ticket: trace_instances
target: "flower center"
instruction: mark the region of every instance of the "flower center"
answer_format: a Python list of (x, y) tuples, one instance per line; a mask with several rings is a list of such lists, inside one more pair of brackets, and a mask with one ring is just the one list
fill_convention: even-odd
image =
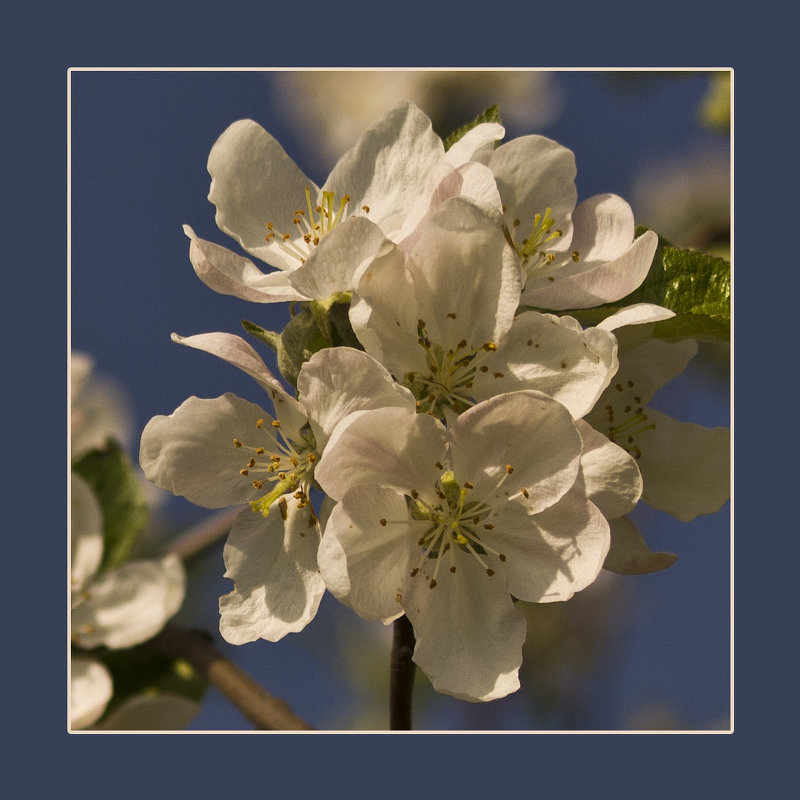
[(619, 382), (614, 385), (614, 395), (607, 398), (609, 402), (602, 408), (605, 413), (605, 422), (602, 428), (608, 439), (624, 449), (632, 456), (638, 460), (641, 456), (641, 450), (636, 443), (637, 436), (646, 431), (656, 429), (655, 423), (648, 421), (648, 417), (642, 406), (642, 398), (635, 393), (635, 386), (633, 381), (628, 380), (625, 384)]
[[(306, 207), (295, 210), (292, 221), (295, 228), (295, 233), (279, 232), (271, 221), (266, 223), (267, 231), (265, 238), (266, 243), (277, 241), (284, 252), (302, 264), (325, 235), (331, 231), (347, 217), (348, 209), (351, 198), (349, 194), (343, 195), (338, 201), (334, 192), (327, 191), (322, 193), (322, 203), (312, 205), (310, 189), (306, 187), (305, 191)], [(365, 205), (360, 210), (364, 213), (369, 213), (369, 207)]]
[[(498, 515), (497, 506), (482, 499), (470, 496), (475, 488), (469, 481), (458, 482), (454, 473), (437, 461), (436, 467), (442, 472), (434, 487), (436, 501), (430, 503), (420, 499), (419, 493), (413, 490), (406, 500), (410, 515), (414, 519), (429, 524), (417, 542), (421, 549), (419, 561), (410, 572), (410, 577), (414, 578), (421, 574), (426, 578), (431, 589), (435, 588), (440, 568), (446, 568), (452, 573), (456, 573), (457, 567), (454, 554), (456, 549), (468, 554), (478, 562), (487, 576), (492, 577), (496, 572), (487, 564), (489, 555), (505, 563), (506, 555), (491, 547), (488, 541), (495, 526), (490, 520)], [(499, 488), (513, 469), (509, 464), (496, 487)], [(382, 525), (388, 524), (386, 520), (380, 520)]]
[[(238, 473), (250, 482), (255, 489), (260, 490), (265, 487), (269, 490), (260, 499), (250, 502), (251, 510), (260, 512), (266, 517), (273, 502), (287, 493), (292, 493), (300, 509), (309, 504), (308, 492), (313, 478), (313, 472), (318, 456), (311, 431), (305, 432), (302, 443), (295, 443), (284, 437), (277, 419), (268, 426), (262, 418), (255, 422), (255, 443), (248, 443), (236, 436), (233, 440), (234, 447), (240, 450), (247, 459)], [(281, 506), (280, 510), (285, 519), (285, 506)]]
[[(443, 419), (443, 408), (449, 405), (457, 414), (476, 404), (471, 392), (477, 375), (489, 374), (489, 367), (482, 363), (487, 354), (498, 350), (494, 342), (486, 342), (476, 347), (463, 339), (447, 350), (440, 344), (432, 342), (427, 333), (425, 321), (420, 319), (417, 324), (418, 344), (424, 349), (427, 368), (425, 373), (414, 372), (406, 374), (405, 382), (416, 398), (418, 411)], [(492, 376), (496, 379), (504, 377), (501, 372), (493, 372)], [(456, 312), (445, 315), (448, 319), (456, 320)]]
[[(562, 232), (557, 229), (552, 230), (555, 220), (550, 216), (551, 210), (548, 206), (543, 215), (537, 212), (534, 217), (530, 233), (518, 243), (516, 237), (522, 221), (513, 219), (509, 233), (510, 242), (516, 251), (523, 265), (527, 266), (528, 261), (535, 255), (545, 263), (551, 263), (555, 257), (553, 253), (545, 250), (544, 246), (549, 242), (556, 240), (562, 236)], [(573, 258), (577, 260), (577, 253), (573, 253)]]

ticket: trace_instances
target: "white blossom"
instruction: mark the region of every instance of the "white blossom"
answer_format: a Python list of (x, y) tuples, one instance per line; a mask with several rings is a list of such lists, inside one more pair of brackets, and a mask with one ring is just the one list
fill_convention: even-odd
[[(563, 406), (540, 392), (522, 391), (496, 396), (466, 410), (447, 427), (428, 414), (411, 414), (405, 409), (382, 409), (357, 413), (335, 431), (316, 471), (317, 481), (337, 503), (329, 516), (319, 553), (320, 568), (329, 590), (363, 618), (388, 622), (405, 613), (414, 627), (417, 642), (413, 659), (440, 691), (470, 700), (492, 700), (517, 690), (525, 623), (512, 598), (533, 602), (564, 601), (596, 579), (609, 548), (609, 526), (599, 507), (588, 498), (582, 468), (583, 440), (577, 424)], [(612, 446), (615, 455), (603, 466), (610, 479), (596, 482), (610, 492), (625, 480), (610, 474), (629, 463), (616, 457), (620, 449)], [(621, 502), (628, 511), (637, 495)]]
[(147, 477), (157, 485), (204, 507), (215, 508), (247, 504), (235, 519), (224, 549), (225, 576), (234, 581), (234, 590), (220, 598), (220, 631), (226, 640), (236, 645), (262, 638), (272, 641), (302, 629), (315, 616), (325, 588), (317, 568), (316, 554), (322, 532), (310, 498), (316, 465), (336, 424), (356, 410), (387, 406), (415, 407), (410, 392), (394, 383), (365, 353), (347, 348), (323, 349), (302, 367), (298, 380), (300, 402), (287, 394), (253, 348), (239, 337), (219, 332), (187, 337), (174, 337), (177, 342), (217, 355), (249, 373), (268, 392), (275, 409), (274, 417), (258, 405), (230, 393), (211, 399), (189, 398), (169, 416), (156, 416), (147, 423), (141, 439), (140, 462)]

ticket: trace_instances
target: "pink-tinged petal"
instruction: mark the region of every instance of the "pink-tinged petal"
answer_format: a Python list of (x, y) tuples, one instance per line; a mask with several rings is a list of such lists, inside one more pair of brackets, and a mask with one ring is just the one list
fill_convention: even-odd
[[(170, 415), (153, 417), (146, 425), (141, 438), (140, 462), (146, 478), (161, 488), (186, 498), (194, 504), (209, 508), (220, 508), (255, 500), (266, 492), (253, 487), (253, 477), (243, 473), (253, 448), (265, 447), (267, 456), (277, 450), (272, 417), (258, 406), (229, 393), (216, 399), (189, 398)], [(237, 439), (243, 443), (242, 447), (234, 446)]]
[(483, 399), (499, 393), (529, 389), (541, 391), (567, 407), (574, 418), (580, 418), (590, 410), (609, 383), (617, 368), (617, 343), (613, 334), (595, 329), (583, 330), (572, 318), (541, 314), (529, 310), (516, 317), (509, 333), (496, 350), (485, 357), (483, 362), (488, 368), (486, 372), (477, 372), (475, 378), (474, 395), (476, 399)]
[(284, 430), (289, 432), (289, 436), (298, 436), (300, 430), (307, 422), (307, 416), (301, 404), (288, 394), (282, 383), (271, 372), (255, 349), (241, 337), (223, 332), (215, 332), (184, 337), (174, 333), (171, 336), (172, 341), (212, 354), (237, 367), (253, 378), (267, 393), (273, 401), (273, 406)]
[(621, 447), (613, 443), (581, 419), (577, 425), (583, 441), (583, 453), (581, 459), (581, 468), (587, 496), (600, 510), (607, 519), (614, 519), (632, 511), (641, 497), (643, 486), (642, 478), (635, 459)]
[(666, 512), (682, 521), (689, 521), (701, 514), (711, 514), (719, 510), (730, 497), (731, 483), (730, 452), (730, 430), (723, 427), (708, 428), (694, 423), (680, 422), (648, 406), (645, 410), (647, 424), (655, 426), (636, 435), (635, 446), (639, 448), (640, 456), (637, 460), (644, 482), (643, 501), (655, 508)]
[[(518, 671), (522, 661), (522, 647), (526, 634), (526, 620), (515, 608), (502, 575), (497, 573), (490, 577), (472, 556), (452, 546), (445, 557), (426, 563), (421, 571), (413, 578), (408, 578), (402, 598), (406, 613), (413, 626), (416, 637), (414, 661), (431, 681), (435, 690), (469, 701), (488, 701), (508, 695), (519, 688)], [(436, 564), (441, 561), (433, 589), (430, 583)]]
[(70, 727), (74, 730), (82, 730), (90, 727), (102, 716), (113, 694), (113, 682), (110, 674), (104, 665), (95, 659), (73, 656), (70, 663)]
[(238, 645), (262, 639), (275, 642), (287, 635), (302, 630), (315, 616), (325, 588), (317, 566), (317, 552), (320, 540), (320, 532), (314, 512), (308, 504), (301, 508), (290, 493), (275, 501), (266, 519), (261, 513), (245, 509), (236, 518), (224, 548), (225, 576), (234, 582), (233, 590), (219, 599), (220, 633), (227, 642)]
[(289, 283), (288, 273), (280, 271), (265, 274), (248, 259), (212, 242), (199, 238), (190, 226), (183, 225), (184, 232), (190, 240), (189, 257), (196, 274), (208, 287), (219, 293), (232, 296), (252, 302), (264, 303), (309, 299), (296, 291)]
[(494, 519), (494, 529), (491, 533), (491, 546), (506, 557), (498, 565), (505, 575), (509, 592), (519, 599), (530, 602), (554, 602), (567, 600), (576, 592), (585, 588), (597, 578), (609, 548), (610, 539), (608, 523), (594, 504), (587, 500), (582, 491), (577, 489), (567, 493), (562, 499), (541, 514), (529, 515), (520, 504), (509, 502)]
[(410, 415), (416, 412), (416, 401), (409, 390), (399, 385), (385, 368), (365, 352), (345, 347), (323, 348), (301, 367), (297, 382), (299, 395), (306, 410), (314, 433), (318, 450), (322, 451), (334, 429), (347, 415), (356, 411), (396, 406), (407, 410)]
[(404, 496), (393, 490), (371, 486), (351, 489), (334, 508), (327, 522), (318, 557), (321, 574), (329, 591), (363, 618), (371, 620), (384, 620), (396, 617), (403, 610), (398, 600), (419, 548), (415, 543), (428, 524), (411, 520)]
[(431, 175), (431, 182), (435, 187), (427, 206), (419, 205), (415, 214), (409, 215), (403, 227), (394, 238), (405, 252), (411, 251), (422, 235), (429, 216), (447, 200), (453, 197), (462, 197), (473, 202), (488, 212), (498, 214), (502, 211), (502, 202), (491, 170), (482, 164), (475, 162), (468, 162), (454, 169), (444, 160)]
[(633, 522), (627, 517), (622, 517), (610, 520), (611, 536), (611, 547), (603, 565), (606, 570), (625, 575), (633, 575), (646, 574), (667, 569), (677, 561), (677, 556), (668, 552), (654, 552), (650, 550), (641, 534)]
[(340, 500), (348, 490), (355, 486), (378, 485), (408, 494), (415, 489), (424, 498), (435, 498), (434, 487), (441, 470), (435, 465), (444, 458), (447, 445), (446, 431), (438, 421), (427, 415), (415, 414), (404, 408), (397, 407), (355, 412), (335, 429), (315, 470), (315, 478), (326, 493), (336, 500)]
[(420, 200), (420, 196), (426, 186), (429, 174), (444, 155), (444, 148), (440, 138), (433, 132), (430, 120), (413, 103), (404, 102), (397, 105), (363, 133), (354, 147), (340, 158), (322, 189), (332, 191), (338, 196), (350, 195), (352, 208), (356, 210), (368, 205), (368, 218), (377, 224), (389, 238), (402, 227), (408, 214)]
[(266, 262), (283, 270), (295, 268), (299, 262), (293, 257), (285, 253), (278, 242), (266, 243), (267, 223), (272, 222), (279, 233), (295, 233), (293, 221), (295, 210), (306, 207), (306, 189), (310, 190), (311, 201), (316, 203), (318, 188), (297, 166), (273, 137), (252, 120), (239, 120), (228, 127), (213, 146), (208, 159), (208, 171), (212, 178), (208, 200), (216, 206), (216, 223), (221, 230), (232, 237), (249, 253)]
[(172, 341), (177, 343), (212, 354), (239, 368), (252, 377), (270, 394), (274, 391), (286, 394), (285, 388), (264, 363), (261, 357), (250, 344), (238, 336), (222, 332), (214, 332), (187, 336), (183, 336), (173, 333), (171, 337)]
[(474, 496), (486, 502), (495, 497), (500, 500), (524, 491), (524, 505), (532, 513), (538, 513), (557, 501), (572, 487), (578, 476), (582, 444), (580, 436), (567, 409), (542, 393), (531, 391), (521, 391), (497, 396), (476, 405), (459, 416), (450, 429), (452, 445), (452, 467), (458, 481), (471, 483), (474, 487)]
[(71, 634), (74, 641), (84, 648), (92, 648), (102, 645), (114, 649), (131, 647), (152, 638), (180, 608), (184, 598), (186, 578), (182, 563), (176, 555), (172, 554), (160, 559), (137, 560), (127, 562), (122, 566), (105, 572), (88, 586), (81, 595), (79, 604), (72, 609)]
[(523, 303), (540, 308), (559, 310), (590, 308), (622, 299), (639, 287), (649, 271), (658, 243), (658, 237), (654, 232), (648, 231), (633, 241), (627, 250), (613, 260), (606, 262), (587, 261), (569, 262), (564, 266), (555, 268), (550, 274), (544, 274), (528, 281), (522, 296)]

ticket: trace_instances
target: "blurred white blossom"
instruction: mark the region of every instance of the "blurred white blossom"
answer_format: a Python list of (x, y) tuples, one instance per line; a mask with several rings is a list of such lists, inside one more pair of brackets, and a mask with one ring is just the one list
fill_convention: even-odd
[(327, 169), (343, 151), (354, 143), (364, 128), (398, 102), (410, 99), (433, 120), (437, 130), (443, 136), (473, 119), (493, 105), (498, 104), (503, 125), (516, 128), (540, 128), (557, 118), (563, 107), (564, 99), (553, 72), (514, 70), (379, 70), (314, 70), (310, 71), (277, 71), (269, 75), (279, 95), (276, 103), (294, 126), (300, 139), (314, 144), (309, 148), (309, 156), (318, 156), (321, 169)]

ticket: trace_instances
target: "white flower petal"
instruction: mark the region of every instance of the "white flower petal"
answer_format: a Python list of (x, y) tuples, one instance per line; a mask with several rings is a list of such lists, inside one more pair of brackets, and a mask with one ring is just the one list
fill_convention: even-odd
[(574, 210), (572, 218), (574, 228), (571, 249), (578, 250), (581, 261), (592, 262), (606, 262), (614, 260), (627, 250), (634, 238), (635, 229), (634, 216), (630, 205), (622, 198), (613, 194), (599, 194), (582, 201)]
[(480, 123), (472, 128), (450, 147), (445, 156), (446, 161), (455, 167), (459, 167), (470, 161), (486, 164), (494, 151), (496, 142), (502, 140), (505, 135), (505, 128), (497, 123)]
[(282, 426), (293, 437), (299, 436), (299, 431), (307, 422), (306, 414), (301, 404), (288, 394), (281, 382), (271, 372), (255, 349), (241, 337), (223, 332), (215, 332), (184, 337), (174, 333), (171, 335), (172, 341), (212, 354), (239, 368), (258, 382), (270, 397)]
[(531, 513), (540, 512), (557, 501), (573, 486), (578, 475), (581, 451), (581, 438), (567, 409), (545, 395), (534, 391), (520, 391), (494, 397), (471, 408), (459, 416), (451, 428), (453, 470), (459, 483), (467, 481), (473, 484), (475, 497), (488, 501), (491, 496), (503, 497), (526, 490), (525, 505)]
[(548, 249), (560, 250), (569, 245), (572, 233), (572, 225), (570, 218), (577, 200), (577, 192), (574, 181), (577, 172), (574, 155), (570, 150), (544, 136), (530, 135), (516, 138), (500, 146), (492, 153), (488, 164), (495, 176), (503, 203), (507, 207), (510, 229), (515, 219), (520, 221), (515, 238), (518, 242), (529, 235), (536, 214), (544, 215), (547, 208), (551, 209), (550, 217), (555, 220), (555, 227), (563, 233)]
[(299, 507), (292, 495), (286, 495), (273, 504), (268, 517), (246, 508), (237, 516), (224, 547), (225, 577), (234, 581), (234, 589), (219, 599), (221, 635), (229, 642), (236, 645), (263, 639), (276, 642), (289, 633), (299, 632), (314, 618), (325, 589), (317, 567), (317, 551), (321, 535), (311, 506)]
[(334, 508), (327, 522), (318, 557), (321, 574), (331, 593), (363, 618), (371, 620), (384, 620), (395, 617), (403, 610), (398, 600), (411, 567), (410, 563), (418, 549), (415, 542), (427, 523), (411, 521), (404, 496), (391, 489), (370, 486), (350, 489)]
[(73, 656), (70, 665), (70, 725), (73, 730), (80, 730), (88, 728), (101, 717), (113, 694), (113, 686), (111, 676), (105, 666), (95, 659)]
[(647, 421), (656, 427), (636, 435), (636, 444), (642, 453), (637, 462), (644, 480), (643, 500), (649, 505), (666, 512), (683, 521), (688, 521), (701, 514), (716, 513), (730, 497), (731, 476), (730, 467), (730, 430), (722, 427), (709, 428), (692, 423), (680, 422), (652, 408), (646, 408)]
[(621, 447), (613, 443), (581, 419), (577, 425), (583, 441), (583, 453), (581, 459), (581, 467), (587, 496), (601, 511), (607, 519), (618, 518), (634, 509), (641, 496), (643, 484), (641, 475), (635, 459)]
[[(627, 344), (630, 338), (635, 337), (641, 332), (645, 336), (649, 335), (641, 325), (616, 331), (619, 344), (620, 367), (610, 385), (597, 404), (597, 408), (586, 420), (591, 422), (599, 412), (605, 411), (605, 405), (611, 403), (621, 422), (620, 409), (628, 405), (635, 409), (649, 403), (657, 390), (682, 373), (698, 349), (697, 341), (688, 339), (674, 342), (648, 338), (644, 343), (632, 347)], [(594, 425), (602, 430), (602, 425)]]
[(484, 362), (488, 367), (487, 373), (476, 373), (474, 395), (478, 400), (500, 393), (527, 389), (538, 390), (553, 398), (569, 409), (574, 418), (579, 418), (588, 413), (609, 383), (617, 368), (617, 343), (613, 334), (595, 329), (582, 330), (571, 318), (545, 315), (531, 310), (517, 315), (509, 333), (495, 352), (489, 353)]
[(172, 554), (160, 559), (130, 561), (120, 567), (106, 571), (82, 593), (81, 602), (72, 609), (72, 637), (81, 647), (90, 648), (102, 645), (115, 649), (130, 647), (153, 637), (178, 610), (183, 601), (186, 579), (182, 563), (176, 555)]
[(352, 328), (366, 352), (386, 367), (390, 372), (401, 376), (411, 371), (424, 369), (426, 365), (425, 352), (417, 345), (418, 336), (416, 328), (419, 316), (412, 278), (405, 265), (406, 260), (402, 250), (394, 244), (389, 244), (356, 276), (355, 289), (357, 294), (353, 299), (349, 313)]
[(421, 190), (426, 186), (429, 173), (444, 156), (444, 148), (440, 138), (433, 132), (430, 120), (412, 102), (402, 102), (386, 113), (378, 122), (363, 133), (354, 147), (340, 158), (322, 189), (332, 191), (338, 196), (350, 195), (353, 208), (369, 207), (368, 217), (379, 226), (389, 239), (402, 227), (411, 209), (420, 202)]
[(566, 600), (592, 583), (598, 576), (610, 545), (609, 525), (597, 507), (586, 498), (582, 491), (576, 489), (566, 494), (559, 502), (540, 514), (528, 515), (517, 505), (509, 502), (496, 519), (491, 541), (492, 546), (506, 556), (500, 567), (505, 573), (509, 592), (520, 600), (531, 602), (553, 602)]
[(646, 574), (667, 569), (677, 561), (677, 556), (668, 552), (654, 552), (650, 550), (634, 523), (627, 517), (621, 517), (610, 520), (611, 536), (611, 547), (604, 563), (604, 569), (620, 574), (629, 575)]
[(521, 276), (514, 252), (507, 244), (497, 218), (465, 198), (453, 197), (444, 202), (428, 219), (420, 238), (409, 255), (407, 266), (412, 276), (420, 318), (426, 322), (428, 337), (446, 349), (453, 347), (462, 339), (479, 347), (489, 341), (499, 341), (510, 329), (519, 301)]
[(102, 513), (98, 500), (86, 481), (76, 474), (71, 473), (71, 531), (70, 548), (71, 564), (70, 573), (71, 591), (78, 591), (88, 582), (98, 569), (102, 561), (104, 546)]
[[(452, 556), (438, 572), (435, 588), (430, 588), (429, 576), (423, 572), (408, 580), (403, 597), (403, 603), (417, 639), (413, 659), (431, 681), (435, 690), (469, 701), (488, 701), (502, 697), (519, 689), (518, 671), (522, 661), (522, 646), (526, 633), (525, 619), (515, 608), (501, 575), (488, 576), (474, 558), (452, 547)], [(452, 563), (457, 568), (455, 573), (448, 568)]]
[(590, 308), (622, 299), (636, 289), (643, 282), (649, 271), (658, 243), (658, 237), (654, 232), (648, 231), (632, 242), (624, 252), (610, 261), (588, 261), (570, 262), (552, 273), (553, 281), (546, 275), (528, 281), (522, 296), (522, 302), (528, 305), (555, 310)]
[(199, 238), (190, 226), (184, 224), (183, 229), (190, 241), (189, 257), (196, 274), (208, 287), (219, 293), (232, 296), (252, 302), (267, 303), (308, 299), (290, 286), (288, 273), (280, 271), (265, 274), (248, 259), (212, 242)]
[(416, 414), (404, 408), (395, 407), (355, 412), (335, 429), (315, 470), (315, 477), (326, 494), (340, 501), (349, 488), (361, 485), (379, 485), (408, 493), (414, 488), (424, 497), (433, 495), (433, 487), (440, 473), (435, 463), (444, 457), (446, 449), (446, 432), (438, 421), (427, 415)]
[[(146, 425), (142, 434), (140, 450), (140, 463), (147, 478), (161, 488), (185, 497), (194, 504), (209, 508), (220, 508), (254, 500), (266, 493), (252, 486), (252, 478), (240, 473), (246, 467), (249, 454), (233, 444), (237, 438), (250, 447), (264, 447), (269, 454), (277, 450), (272, 418), (260, 407), (229, 393), (214, 399), (189, 398), (170, 415), (153, 417)], [(263, 426), (257, 426), (258, 420), (264, 420)]]
[(395, 406), (406, 409), (411, 414), (415, 413), (415, 400), (411, 392), (394, 381), (391, 374), (365, 352), (344, 347), (322, 349), (301, 367), (297, 382), (298, 392), (314, 432), (318, 450), (322, 451), (334, 429), (347, 415), (356, 411)]
[(310, 189), (312, 202), (316, 202), (318, 188), (297, 166), (273, 137), (253, 120), (239, 120), (228, 127), (213, 146), (208, 159), (208, 170), (212, 178), (208, 200), (216, 206), (216, 221), (219, 228), (232, 237), (249, 253), (282, 270), (291, 270), (297, 266), (297, 260), (282, 251), (280, 243), (265, 241), (267, 223), (271, 222), (279, 232), (294, 232), (293, 220), (295, 209), (305, 208), (305, 190)]
[(612, 331), (625, 326), (652, 323), (675, 317), (675, 312), (654, 304), (644, 303), (637, 303), (623, 308), (598, 323), (597, 327), (605, 330)]
[(363, 264), (372, 259), (387, 241), (380, 227), (365, 217), (357, 216), (346, 220), (321, 239), (304, 263), (289, 274), (289, 281), (298, 293), (307, 297), (323, 300), (338, 292), (350, 292), (353, 288), (355, 274)]

